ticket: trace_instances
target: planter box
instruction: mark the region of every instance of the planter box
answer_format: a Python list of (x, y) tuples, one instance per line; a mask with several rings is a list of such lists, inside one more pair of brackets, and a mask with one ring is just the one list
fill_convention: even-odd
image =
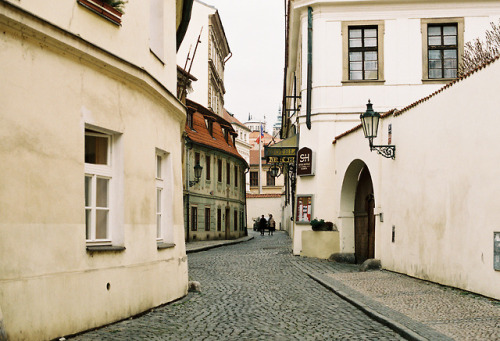
[(328, 259), (331, 254), (340, 252), (339, 231), (302, 231), (302, 249), (300, 254), (301, 256), (318, 258), (323, 259)]
[(97, 14), (115, 24), (119, 26), (121, 25), (121, 19), (122, 13), (118, 11), (112, 7), (103, 2), (99, 0), (77, 0), (78, 4), (79, 4)]

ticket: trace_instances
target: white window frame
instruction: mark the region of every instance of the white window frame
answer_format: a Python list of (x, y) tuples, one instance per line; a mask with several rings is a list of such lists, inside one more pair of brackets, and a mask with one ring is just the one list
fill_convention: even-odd
[[(113, 200), (111, 193), (113, 188), (112, 149), (113, 136), (108, 134), (97, 132), (85, 132), (85, 136), (105, 137), (108, 141), (107, 146), (107, 162), (105, 165), (85, 163), (85, 178), (89, 178), (91, 179), (90, 183), (89, 200), (90, 205), (85, 205), (85, 214), (87, 214), (87, 210), (90, 210), (90, 234), (89, 238), (86, 238), (87, 243), (98, 244), (111, 244), (112, 236), (112, 231), (111, 227), (114, 222), (112, 214)], [(108, 180), (107, 197), (108, 200), (107, 207), (97, 207), (96, 199), (97, 181), (98, 178)], [(99, 210), (108, 212), (107, 219), (107, 236), (103, 239), (97, 239), (96, 234), (96, 217), (98, 209)]]
[[(91, 209), (90, 234), (90, 238), (87, 239), (86, 232), (84, 234), (87, 246), (124, 246), (124, 232), (123, 199), (124, 195), (123, 186), (123, 155), (121, 134), (117, 132), (109, 130), (89, 124), (85, 124), (85, 128), (93, 132), (84, 132), (83, 136), (95, 136), (108, 137), (107, 164), (102, 165), (86, 163), (84, 158), (84, 177), (91, 177), (90, 204), (88, 207), (84, 202), (86, 220), (87, 209)], [(96, 231), (95, 227), (96, 217), (96, 190), (98, 178), (103, 178), (108, 180), (108, 216), (107, 235), (105, 239), (98, 239), (95, 237)], [(86, 222), (83, 227), (86, 229)]]
[[(170, 154), (163, 150), (156, 148), (155, 157), (155, 213), (155, 234), (157, 243), (173, 243), (173, 188), (172, 167)], [(158, 205), (158, 191), (160, 191), (160, 205)]]

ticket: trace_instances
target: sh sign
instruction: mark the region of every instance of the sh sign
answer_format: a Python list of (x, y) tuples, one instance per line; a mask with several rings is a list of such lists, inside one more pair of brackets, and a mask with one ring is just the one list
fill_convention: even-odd
[(313, 172), (313, 156), (312, 151), (310, 148), (304, 147), (299, 150), (297, 154), (297, 175), (301, 176), (308, 175), (314, 175)]

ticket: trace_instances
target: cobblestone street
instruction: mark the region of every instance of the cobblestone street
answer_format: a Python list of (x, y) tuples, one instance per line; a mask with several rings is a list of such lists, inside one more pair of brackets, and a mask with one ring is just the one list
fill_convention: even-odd
[(278, 232), (273, 236), (266, 236), (255, 235), (255, 239), (242, 243), (213, 249), (188, 255), (190, 280), (200, 281), (202, 288), (202, 293), (191, 293), (185, 298), (177, 302), (160, 307), (137, 318), (124, 321), (90, 332), (76, 336), (74, 340), (291, 340), (399, 340), (403, 338), (387, 327), (375, 321), (309, 277), (297, 264), (296, 258), (291, 253), (291, 240), (284, 232)]

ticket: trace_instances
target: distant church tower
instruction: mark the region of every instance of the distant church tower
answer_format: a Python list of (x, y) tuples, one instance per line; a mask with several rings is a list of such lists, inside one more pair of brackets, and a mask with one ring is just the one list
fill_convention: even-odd
[(276, 118), (276, 122), (273, 126), (272, 136), (274, 137), (279, 136), (281, 128), (282, 122), (281, 105), (278, 110), (278, 114)]

